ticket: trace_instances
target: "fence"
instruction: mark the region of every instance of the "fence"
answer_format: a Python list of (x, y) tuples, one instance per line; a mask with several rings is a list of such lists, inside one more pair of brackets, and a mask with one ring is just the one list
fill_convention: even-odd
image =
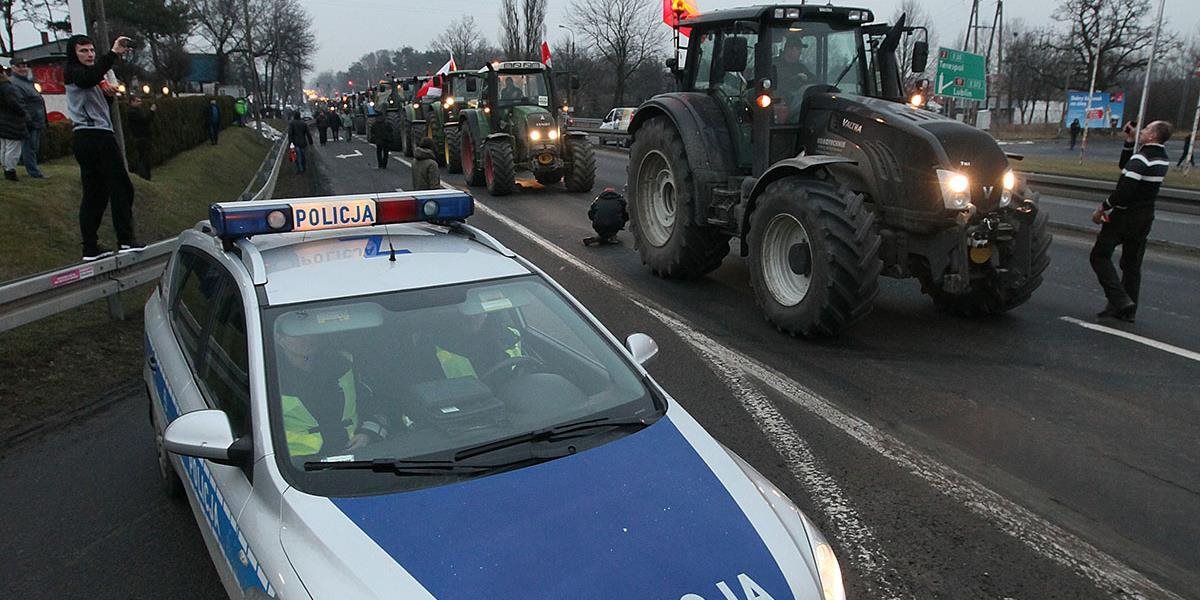
[[(118, 293), (158, 279), (177, 241), (177, 237), (153, 243), (140, 252), (113, 256), (87, 263), (78, 264), (14, 281), (0, 286), (0, 333), (34, 321), (102, 299), (106, 299), (111, 319), (120, 319), (124, 317)], [(270, 197), (273, 192), (282, 160), (286, 153), (286, 138), (274, 130), (267, 128), (274, 142), (273, 146), (240, 200), (256, 200)]]

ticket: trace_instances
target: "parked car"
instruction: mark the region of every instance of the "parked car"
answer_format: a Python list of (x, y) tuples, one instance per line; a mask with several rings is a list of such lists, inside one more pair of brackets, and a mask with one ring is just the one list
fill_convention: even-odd
[[(604, 130), (610, 130), (624, 134), (628, 131), (629, 125), (637, 109), (633, 107), (620, 107), (611, 109), (600, 125), (599, 129)], [(602, 145), (607, 144), (610, 140), (615, 141), (618, 146), (629, 147), (630, 139), (628, 135), (616, 135), (600, 134), (598, 137)]]

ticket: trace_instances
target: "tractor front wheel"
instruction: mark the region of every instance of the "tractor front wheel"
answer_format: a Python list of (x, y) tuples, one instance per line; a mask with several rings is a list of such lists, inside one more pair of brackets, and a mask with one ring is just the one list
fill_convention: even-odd
[(713, 227), (696, 224), (691, 217), (694, 191), (692, 171), (681, 139), (673, 124), (665, 116), (651, 119), (639, 130), (630, 155), (628, 182), (630, 225), (642, 261), (657, 275), (664, 278), (696, 279), (717, 268), (729, 251), (729, 237)]
[(486, 186), (489, 193), (494, 196), (503, 196), (511, 194), (515, 187), (515, 170), (513, 144), (510, 139), (503, 138), (486, 141), (485, 146), (484, 171)]
[(811, 337), (836, 335), (868, 314), (878, 290), (878, 279), (882, 266), (879, 256), (880, 238), (872, 229), (873, 215), (863, 205), (862, 196), (832, 182), (799, 177), (789, 177), (771, 183), (759, 198), (751, 218), (749, 245), (750, 276), (756, 300), (768, 320), (779, 329), (792, 335)]
[(569, 137), (566, 142), (570, 163), (564, 176), (565, 188), (570, 192), (589, 192), (594, 187), (596, 166), (594, 152), (590, 142), (587, 138), (579, 137)]
[(461, 137), (462, 143), (461, 147), (462, 169), (467, 186), (479, 186), (485, 184), (484, 169), (484, 162), (479, 155), (478, 146), (474, 138), (469, 129), (461, 130), (463, 132)]
[(463, 173), (462, 150), (462, 133), (460, 127), (449, 127), (445, 129), (445, 156), (448, 172), (454, 174)]
[(394, 142), (391, 149), (399, 150), (407, 156), (411, 156), (411, 150), (407, 145), (407, 138), (403, 121), (402, 114), (398, 112), (390, 112), (383, 116), (391, 127)]

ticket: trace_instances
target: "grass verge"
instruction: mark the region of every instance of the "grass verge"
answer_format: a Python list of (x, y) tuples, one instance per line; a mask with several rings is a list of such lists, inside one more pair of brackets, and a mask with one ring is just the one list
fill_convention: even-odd
[[(121, 321), (110, 321), (105, 302), (96, 302), (0, 334), (0, 438), (0, 444), (63, 415), (85, 412), (104, 392), (138, 380), (143, 358), (142, 307), (153, 285), (146, 285), (120, 295), (126, 318)], [(209, 202), (236, 198), (250, 181), (270, 146), (251, 130), (232, 129), (223, 134), (219, 146), (205, 145), (184, 153), (153, 172), (153, 182), (133, 177), (137, 191), (135, 211), (141, 238), (148, 241), (171, 237), (206, 217)], [(77, 207), (79, 195), (78, 168), (72, 159), (53, 161), (43, 168), (52, 178), (43, 182), (24, 178), (19, 183), (0, 186), (0, 203), (8, 209), (0, 212), (0, 280), (53, 268), (78, 261)], [(110, 225), (101, 234), (112, 236)]]
[[(1116, 182), (1120, 174), (1115, 164), (1108, 162), (1089, 161), (1082, 164), (1075, 158), (1054, 158), (1034, 156), (1026, 156), (1024, 160), (1014, 163), (1014, 169), (1021, 171), (1079, 177)], [(1164, 181), (1164, 186), (1191, 189), (1200, 189), (1200, 169), (1193, 169), (1185, 175), (1181, 169), (1176, 169), (1173, 164)]]
[[(138, 238), (146, 243), (171, 237), (206, 217), (211, 202), (237, 199), (254, 175), (270, 147), (269, 143), (249, 129), (231, 128), (224, 132), (217, 146), (205, 144), (181, 154), (153, 171), (151, 182), (131, 174), (135, 189), (134, 216)], [(78, 165), (72, 157), (49, 161), (41, 167), (49, 179), (38, 180), (22, 176), (19, 182), (0, 182), (0, 236), (0, 281), (6, 281), (78, 262), (81, 250), (78, 217), (81, 190)], [(116, 240), (107, 211), (100, 232), (101, 244), (114, 248)]]

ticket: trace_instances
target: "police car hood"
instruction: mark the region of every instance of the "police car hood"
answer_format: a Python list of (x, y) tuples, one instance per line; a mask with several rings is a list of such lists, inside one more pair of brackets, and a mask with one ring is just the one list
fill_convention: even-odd
[(820, 599), (821, 593), (807, 538), (785, 525), (769, 497), (775, 488), (756, 486), (749, 473), (674, 403), (667, 416), (644, 430), (596, 448), (528, 468), (420, 491), (357, 498), (319, 498), (291, 489), (284, 495), (282, 543), (301, 580), (314, 598), (574, 598), (682, 598), (789, 599)]

